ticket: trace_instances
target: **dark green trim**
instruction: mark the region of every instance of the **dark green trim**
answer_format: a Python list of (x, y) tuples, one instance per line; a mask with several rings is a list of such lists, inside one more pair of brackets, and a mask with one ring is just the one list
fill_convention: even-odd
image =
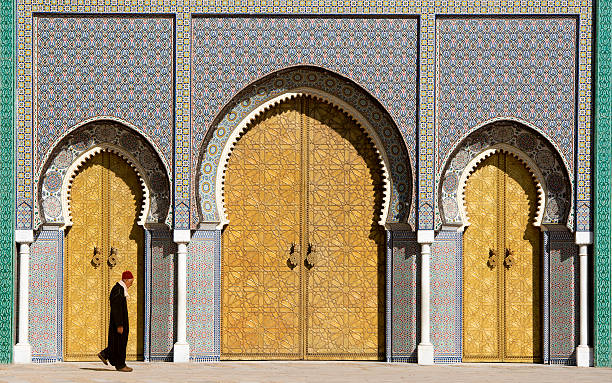
[(13, 344), (13, 303), (14, 239), (14, 197), (13, 193), (14, 177), (14, 129), (13, 125), (14, 109), (14, 94), (15, 90), (14, 75), (15, 51), (15, 29), (14, 18), (15, 12), (13, 0), (0, 0), (0, 7), (0, 363), (11, 363)]
[(595, 137), (595, 226), (594, 269), (594, 361), (596, 366), (612, 366), (612, 351), (611, 346), (612, 338), (611, 327), (612, 323), (611, 290), (611, 219), (612, 212), (611, 199), (611, 138), (612, 100), (611, 96), (612, 88), (611, 84), (612, 68), (611, 40), (612, 26), (612, 0), (599, 0), (597, 4), (595, 68)]

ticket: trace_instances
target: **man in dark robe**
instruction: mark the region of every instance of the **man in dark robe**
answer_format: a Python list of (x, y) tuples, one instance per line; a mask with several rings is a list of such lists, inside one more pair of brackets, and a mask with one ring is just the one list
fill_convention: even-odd
[(131, 372), (133, 369), (125, 365), (127, 344), (129, 332), (129, 322), (127, 304), (127, 299), (129, 295), (127, 291), (134, 281), (134, 277), (130, 271), (124, 271), (122, 274), (122, 280), (116, 283), (111, 290), (109, 299), (111, 308), (108, 335), (108, 346), (97, 355), (105, 365), (109, 363), (119, 371), (126, 372)]

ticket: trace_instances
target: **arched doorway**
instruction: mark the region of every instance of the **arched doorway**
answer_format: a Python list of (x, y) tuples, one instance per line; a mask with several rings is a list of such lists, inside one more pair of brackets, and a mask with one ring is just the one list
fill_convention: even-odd
[(384, 232), (378, 222), (382, 207), (383, 183), (379, 157), (372, 143), (355, 121), (335, 107), (310, 97), (299, 96), (276, 104), (253, 121), (236, 145), (229, 160), (225, 183), (225, 202), (229, 223), (223, 234), (222, 279), (222, 324), (221, 355), (222, 359), (334, 359), (379, 360), (384, 358), (385, 343), (384, 258)]
[(478, 165), (467, 181), (465, 192), (465, 203), (469, 225), (465, 231), (463, 239), (463, 362), (542, 362), (541, 278), (541, 232), (534, 224), (538, 201), (537, 189), (532, 175), (524, 164), (515, 156), (507, 152), (497, 151)]
[(70, 209), (72, 217), (72, 225), (66, 232), (64, 287), (64, 331), (65, 335), (64, 358), (68, 361), (97, 360), (96, 354), (105, 347), (107, 339), (109, 312), (108, 297), (110, 290), (121, 277), (123, 270), (131, 270), (137, 279), (129, 292), (128, 305), (130, 325), (130, 333), (126, 357), (132, 360), (143, 359), (144, 312), (144, 230), (137, 222), (142, 208), (143, 192), (138, 175), (128, 163), (117, 155), (108, 151), (103, 151), (96, 154), (85, 162), (75, 176), (70, 192)]

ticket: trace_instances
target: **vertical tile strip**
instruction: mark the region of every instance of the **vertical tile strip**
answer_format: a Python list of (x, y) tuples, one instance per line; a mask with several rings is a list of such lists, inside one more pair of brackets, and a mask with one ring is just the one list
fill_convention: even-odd
[(151, 234), (150, 230), (146, 229), (144, 231), (145, 235), (144, 254), (145, 260), (144, 264), (145, 286), (145, 301), (144, 314), (145, 312), (144, 325), (144, 338), (143, 336), (144, 348), (143, 353), (145, 362), (150, 362), (150, 339), (151, 317), (151, 269)]
[(13, 236), (14, 232), (13, 195), (13, 153), (13, 117), (14, 83), (14, 2), (10, 1), (2, 1), (0, 5), (0, 122), (0, 173), (0, 326), (0, 363), (10, 363), (12, 356), (13, 334), (13, 252), (14, 246)]
[(595, 235), (594, 260), (594, 316), (595, 320), (594, 329), (594, 362), (596, 366), (612, 366), (612, 342), (611, 271), (611, 215), (612, 209), (610, 197), (611, 190), (610, 179), (611, 172), (610, 161), (611, 157), (612, 89), (611, 77), (612, 73), (612, 42), (611, 38), (612, 28), (612, 0), (601, 0), (597, 3), (597, 29), (596, 36), (597, 46), (595, 55), (597, 76), (595, 87), (595, 173)]
[(544, 231), (542, 234), (543, 238), (543, 257), (542, 261), (543, 267), (543, 327), (543, 364), (549, 364), (550, 358), (550, 350), (549, 346), (550, 342), (550, 325), (549, 321), (550, 315), (550, 242), (550, 236), (548, 231)]
[(392, 359), (391, 351), (392, 349), (392, 284), (393, 240), (393, 232), (390, 230), (386, 230), (386, 276), (385, 280), (386, 292), (386, 297), (385, 308), (386, 312), (385, 333), (386, 333), (385, 344), (386, 361), (391, 363)]

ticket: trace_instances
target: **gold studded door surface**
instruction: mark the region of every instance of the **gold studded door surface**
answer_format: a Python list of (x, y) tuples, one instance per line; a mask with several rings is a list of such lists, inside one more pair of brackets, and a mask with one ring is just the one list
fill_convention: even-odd
[(512, 155), (499, 153), (482, 162), (468, 180), (465, 195), (468, 219), (470, 223), (464, 234), (463, 275), (463, 337), (464, 361), (536, 362), (541, 360), (540, 269), (540, 231), (533, 225), (536, 209), (537, 195), (533, 177), (522, 163)]
[(263, 114), (248, 130), (238, 142), (231, 155), (226, 173), (225, 198), (229, 223), (223, 234), (222, 291), (222, 329), (221, 356), (225, 359), (297, 359), (301, 357), (300, 308), (300, 258), (301, 136), (301, 114), (300, 101), (295, 99), (280, 104)]
[(65, 276), (65, 359), (71, 361), (97, 360), (97, 353), (106, 346), (110, 310), (108, 298), (110, 290), (121, 277), (121, 272), (128, 269), (134, 273), (136, 278), (129, 292), (128, 307), (130, 318), (130, 331), (127, 353), (128, 361), (142, 358), (143, 339), (144, 277), (141, 273), (143, 264), (143, 230), (136, 223), (143, 196), (137, 175), (127, 163), (112, 153), (102, 152), (89, 159), (76, 176), (72, 186), (70, 199), (73, 225), (67, 230)]
[(380, 171), (378, 156), (368, 138), (355, 122), (346, 115), (331, 105), (306, 98), (304, 124), (308, 139), (308, 223), (305, 277), (306, 334), (306, 359), (332, 359), (379, 360), (384, 358), (384, 233), (378, 223), (382, 202), (382, 175)]
[(357, 125), (337, 109), (306, 97), (298, 97), (273, 107), (254, 122), (238, 142), (230, 158), (226, 174), (225, 197), (229, 223), (223, 235), (222, 288), (222, 359), (381, 359), (384, 355), (383, 233), (376, 223), (382, 206), (381, 174), (373, 147)]
[(143, 359), (144, 313), (144, 235), (143, 228), (137, 224), (143, 197), (142, 189), (137, 175), (129, 164), (113, 153), (106, 153), (108, 164), (108, 228), (109, 235), (107, 259), (106, 265), (109, 269), (109, 282), (106, 297), (117, 281), (121, 280), (122, 271), (130, 270), (136, 278), (129, 290), (129, 297), (127, 301), (130, 328), (126, 356), (128, 360)]
[(503, 192), (498, 185), (501, 169), (499, 168), (500, 155), (493, 155), (481, 163), (467, 181), (465, 192), (465, 200), (469, 225), (463, 234), (463, 362), (474, 362), (499, 360), (500, 353), (499, 334), (501, 330), (500, 305), (498, 290), (500, 269), (498, 253), (499, 242), (503, 240), (498, 229), (497, 218), (501, 199), (498, 195)]
[[(76, 361), (93, 360), (106, 342), (107, 330), (107, 322), (106, 315), (108, 300), (104, 295), (107, 278), (103, 264), (104, 242), (102, 230), (103, 213), (102, 182), (105, 172), (102, 155), (97, 155), (86, 163), (74, 179), (70, 195), (73, 226), (67, 229), (66, 246), (64, 293), (64, 320), (65, 348), (64, 357), (66, 361)], [(98, 257), (99, 261), (93, 258)]]
[(505, 178), (505, 245), (512, 264), (504, 268), (505, 332), (505, 346), (504, 361), (537, 362), (542, 360), (541, 317), (540, 297), (541, 289), (541, 255), (540, 230), (532, 225), (536, 214), (537, 202), (537, 192), (532, 176), (523, 164), (517, 159), (510, 155), (506, 155)]

